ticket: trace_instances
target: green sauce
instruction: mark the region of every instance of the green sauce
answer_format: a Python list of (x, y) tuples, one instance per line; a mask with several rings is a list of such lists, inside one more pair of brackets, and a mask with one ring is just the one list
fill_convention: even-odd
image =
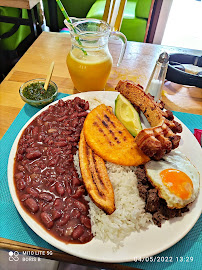
[(36, 100), (37, 101), (50, 98), (56, 91), (55, 87), (52, 85), (50, 83), (46, 91), (44, 88), (44, 83), (42, 82), (38, 82), (36, 83), (32, 83), (28, 85), (24, 88), (22, 92), (23, 92), (23, 96), (28, 99), (32, 100)]

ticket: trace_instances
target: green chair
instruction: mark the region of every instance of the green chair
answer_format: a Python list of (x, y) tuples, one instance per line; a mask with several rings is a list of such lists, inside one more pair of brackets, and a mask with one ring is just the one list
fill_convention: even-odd
[[(2, 50), (9, 50), (11, 51), (16, 49), (23, 39), (24, 40), (30, 33), (30, 28), (24, 25), (21, 25), (21, 26), (9, 23), (2, 23), (4, 22), (0, 23), (0, 33), (1, 37), (0, 48)], [(0, 7), (0, 14), (1, 16), (19, 18), (28, 18), (27, 10), (23, 10), (15, 8), (5, 7)]]
[[(144, 42), (147, 26), (150, 10), (152, 7), (152, 0), (127, 0), (127, 2), (124, 11), (122, 25), (120, 31), (126, 36), (128, 41), (133, 41)], [(87, 18), (91, 18), (102, 19), (102, 18), (104, 11), (106, 0), (97, 0), (92, 6), (87, 15)]]
[[(0, 72), (1, 80), (5, 76), (29, 47), (41, 32), (41, 28), (39, 24), (37, 24), (36, 29), (37, 34), (35, 32), (33, 22), (33, 18), (31, 10), (16, 8), (8, 7), (4, 7), (0, 6)], [(39, 20), (37, 12), (37, 5), (33, 10), (35, 19), (38, 23)]]
[[(127, 0), (124, 12), (122, 24), (120, 31), (126, 35), (128, 41), (135, 41), (144, 42), (145, 35), (146, 33), (149, 15), (154, 1), (150, 0)], [(102, 19), (104, 12), (106, 0), (75, 0), (71, 1), (67, 0), (61, 0), (69, 16), (81, 18), (91, 18)], [(52, 31), (59, 32), (62, 28), (66, 27), (64, 24), (64, 17), (57, 4), (55, 0), (42, 0), (44, 8), (44, 12), (47, 26), (49, 26), (51, 32)]]
[[(57, 32), (59, 32), (62, 28), (66, 27), (64, 24), (64, 17), (55, 0), (42, 0), (44, 8), (44, 13), (46, 21), (46, 25), (50, 28), (50, 31)], [(70, 17), (85, 18), (92, 5), (93, 5), (96, 0), (71, 0), (73, 1), (66, 0), (62, 0), (62, 3), (67, 12)]]

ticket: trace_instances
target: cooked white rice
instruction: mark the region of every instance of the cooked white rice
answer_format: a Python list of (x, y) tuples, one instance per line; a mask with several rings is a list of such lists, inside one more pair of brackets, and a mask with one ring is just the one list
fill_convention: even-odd
[[(138, 231), (142, 229), (146, 229), (152, 221), (152, 215), (148, 213), (145, 213), (144, 206), (145, 208), (145, 202), (139, 197), (139, 193), (137, 187), (137, 179), (135, 173), (135, 167), (130, 167), (118, 165), (108, 162), (106, 162), (106, 166), (109, 177), (111, 182), (113, 186), (115, 198), (115, 204), (116, 210), (110, 215), (105, 214), (103, 210), (99, 209), (92, 201), (88, 195), (86, 198), (89, 202), (91, 223), (92, 227), (92, 232), (96, 239), (98, 239), (104, 242), (111, 241), (114, 245), (114, 250), (123, 245), (123, 240), (127, 237), (133, 232)], [(96, 107), (104, 102), (94, 98), (93, 100), (89, 99), (90, 111)], [(81, 177), (79, 162), (78, 151), (74, 157), (74, 163), (77, 170)], [(114, 101), (110, 105), (108, 100), (107, 105), (113, 106)]]
[[(115, 212), (110, 215), (106, 214), (94, 204), (87, 195), (87, 200), (89, 201), (90, 213), (92, 228), (93, 235), (104, 242), (110, 241), (115, 244), (115, 248), (117, 248), (123, 244), (123, 240), (133, 232), (136, 231), (147, 228), (152, 219), (151, 214), (145, 212), (144, 208), (145, 202), (139, 197), (139, 193), (137, 187), (137, 179), (135, 173), (134, 174), (135, 168), (131, 167), (122, 166), (106, 162), (106, 165), (109, 177), (113, 186), (115, 197), (115, 204), (116, 208)], [(78, 172), (80, 174), (79, 162), (78, 153), (74, 157), (74, 162)]]

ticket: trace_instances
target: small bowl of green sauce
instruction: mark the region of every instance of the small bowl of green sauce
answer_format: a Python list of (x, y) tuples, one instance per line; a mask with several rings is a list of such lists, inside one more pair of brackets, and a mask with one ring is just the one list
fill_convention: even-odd
[(38, 107), (42, 107), (54, 101), (58, 93), (58, 88), (56, 84), (52, 81), (50, 81), (48, 86), (47, 90), (44, 89), (45, 81), (45, 79), (34, 79), (24, 83), (20, 88), (19, 91), (21, 97), (23, 101), (33, 106)]

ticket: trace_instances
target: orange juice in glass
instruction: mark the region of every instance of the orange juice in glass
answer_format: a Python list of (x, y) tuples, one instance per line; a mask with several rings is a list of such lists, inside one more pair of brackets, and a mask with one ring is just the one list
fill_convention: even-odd
[[(72, 47), (70, 51), (67, 56), (67, 65), (70, 75), (75, 87), (79, 92), (92, 91), (99, 91), (104, 90), (108, 78), (112, 67), (113, 60), (108, 48), (108, 40), (110, 35), (114, 35), (121, 38), (123, 42), (122, 49), (118, 63), (118, 66), (122, 60), (125, 51), (126, 41), (125, 37), (122, 33), (118, 32), (111, 32), (108, 24), (103, 21), (98, 20), (94, 19), (78, 19), (73, 24), (75, 31), (70, 31), (71, 37)], [(65, 23), (68, 24), (65, 19)]]

